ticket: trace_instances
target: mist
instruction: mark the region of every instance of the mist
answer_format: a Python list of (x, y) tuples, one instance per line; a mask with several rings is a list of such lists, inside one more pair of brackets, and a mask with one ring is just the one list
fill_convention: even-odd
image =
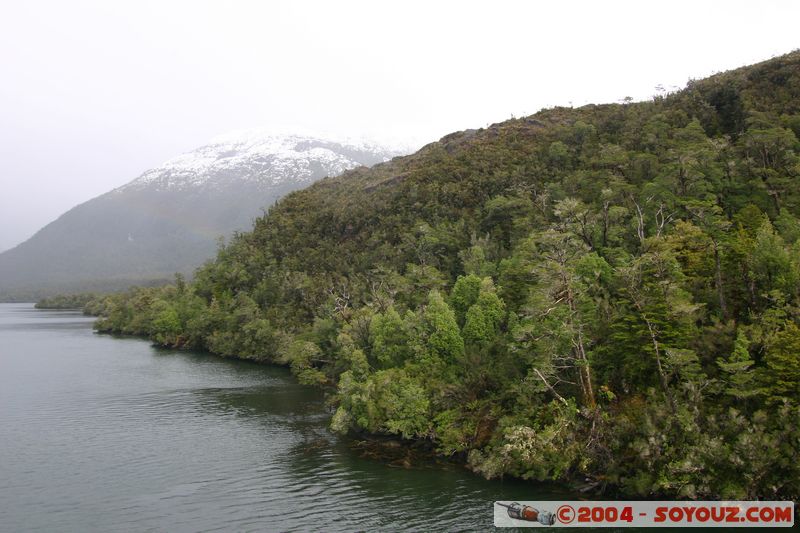
[(145, 170), (227, 131), (254, 127), (321, 131), (416, 147), (455, 130), (482, 126), (552, 106), (651, 98), (658, 84), (669, 90), (681, 87), (690, 79), (770, 58), (800, 47), (796, 29), (800, 6), (792, 2), (726, 3), (723, 11), (714, 3), (562, 2), (549, 4), (508, 2), (490, 4), (462, 2), (197, 2), (32, 2), (5, 3), (0, 17), (0, 251), (14, 246), (73, 206), (130, 181)]

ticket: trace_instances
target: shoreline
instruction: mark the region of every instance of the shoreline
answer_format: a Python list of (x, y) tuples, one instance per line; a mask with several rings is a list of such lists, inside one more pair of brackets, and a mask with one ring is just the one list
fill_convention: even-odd
[[(509, 479), (525, 483), (547, 484), (574, 493), (576, 498), (580, 496), (605, 494), (618, 495), (614, 486), (604, 485), (602, 481), (590, 478), (585, 475), (575, 476), (560, 480), (543, 480), (527, 479), (511, 476), (502, 476), (495, 478), (487, 478), (469, 467), (467, 460), (468, 452), (462, 452), (453, 456), (446, 456), (436, 451), (436, 443), (429, 438), (413, 439), (406, 439), (398, 435), (349, 430), (347, 434), (339, 434), (328, 428), (331, 433), (349, 439), (348, 446), (352, 449), (363, 452), (359, 456), (384, 463), (389, 468), (425, 468), (424, 463), (432, 463), (438, 468), (454, 466), (467, 471), (472, 475), (488, 481)], [(232, 355), (225, 355), (202, 349), (165, 346), (146, 336), (96, 329), (92, 330), (97, 334), (123, 338), (134, 338), (148, 341), (159, 349), (172, 352), (184, 352), (195, 351), (221, 358), (248, 362), (259, 365), (290, 369), (290, 365), (266, 360), (260, 360)], [(315, 388), (324, 392), (327, 396), (335, 387), (328, 385), (312, 385), (300, 383), (292, 372), (291, 377), (296, 385)], [(330, 411), (327, 416), (329, 422), (332, 417)]]

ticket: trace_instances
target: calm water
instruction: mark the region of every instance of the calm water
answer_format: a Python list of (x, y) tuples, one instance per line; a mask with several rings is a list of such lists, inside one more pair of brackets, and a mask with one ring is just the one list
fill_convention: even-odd
[(303, 530), (484, 530), (492, 528), (492, 500), (571, 498), (554, 488), (516, 482), (488, 482), (456, 466), (393, 468), (380, 461), (363, 457), (350, 439), (337, 437), (327, 430), (328, 414), (320, 391), (296, 384), (286, 370), (198, 354), (162, 351), (139, 339), (121, 339), (92, 333), (91, 320), (72, 312), (34, 310), (31, 305), (0, 304), (0, 531), (120, 531)]

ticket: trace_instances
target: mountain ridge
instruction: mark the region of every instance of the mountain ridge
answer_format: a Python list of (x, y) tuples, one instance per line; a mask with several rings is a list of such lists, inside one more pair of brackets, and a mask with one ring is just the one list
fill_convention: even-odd
[(58, 292), (118, 290), (137, 283), (155, 283), (169, 279), (176, 272), (188, 275), (215, 252), (219, 240), (249, 227), (254, 219), (284, 194), (306, 186), (328, 175), (334, 175), (355, 167), (385, 161), (399, 153), (374, 143), (292, 134), (278, 134), (262, 130), (248, 130), (216, 137), (210, 142), (146, 171), (130, 182), (76, 206), (42, 228), (28, 240), (0, 254), (0, 299), (37, 298)]

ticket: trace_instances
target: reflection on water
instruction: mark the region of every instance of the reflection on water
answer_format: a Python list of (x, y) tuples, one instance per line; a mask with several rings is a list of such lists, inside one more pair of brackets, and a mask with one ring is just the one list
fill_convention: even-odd
[(415, 464), (410, 468), (394, 468), (363, 456), (351, 440), (333, 435), (327, 429), (329, 414), (321, 391), (296, 384), (286, 370), (202, 354), (157, 350), (146, 341), (93, 334), (90, 319), (73, 312), (36, 311), (30, 305), (0, 305), (0, 531), (195, 531), (218, 530), (477, 530), (492, 527), (492, 500), (531, 500), (572, 496), (554, 487), (516, 482), (487, 482), (456, 465)]

